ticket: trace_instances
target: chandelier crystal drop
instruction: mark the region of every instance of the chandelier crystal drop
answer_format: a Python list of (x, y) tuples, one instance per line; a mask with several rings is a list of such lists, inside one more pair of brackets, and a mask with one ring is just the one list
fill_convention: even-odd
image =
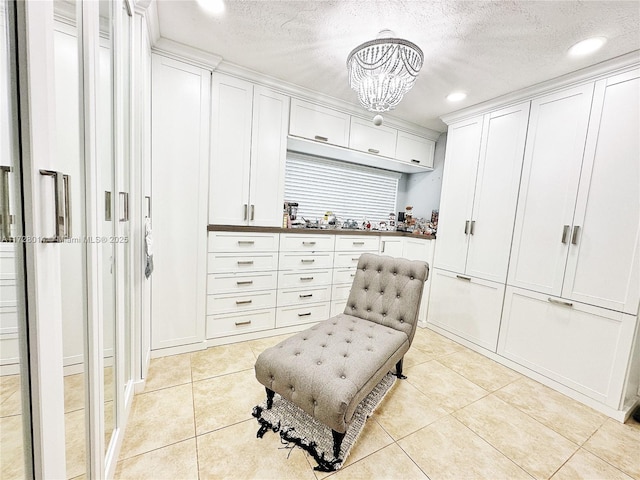
[(360, 103), (368, 110), (372, 112), (386, 112), (396, 107), (406, 93), (411, 89), (422, 66), (424, 60), (423, 53), (419, 47), (413, 43), (403, 39), (393, 38), (395, 34), (388, 30), (383, 30), (375, 40), (368, 41), (355, 48), (349, 55), (347, 61), (350, 87), (358, 93)]

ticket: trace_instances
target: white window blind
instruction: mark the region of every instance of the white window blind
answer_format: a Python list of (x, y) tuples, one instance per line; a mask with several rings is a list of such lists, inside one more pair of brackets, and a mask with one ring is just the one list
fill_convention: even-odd
[(285, 180), (285, 201), (298, 202), (298, 217), (303, 217), (311, 221), (322, 218), (327, 211), (333, 212), (339, 220), (354, 219), (361, 222), (364, 217), (371, 221), (387, 220), (390, 213), (395, 212), (398, 184), (401, 175), (394, 172), (317, 157), (291, 152), (287, 152)]

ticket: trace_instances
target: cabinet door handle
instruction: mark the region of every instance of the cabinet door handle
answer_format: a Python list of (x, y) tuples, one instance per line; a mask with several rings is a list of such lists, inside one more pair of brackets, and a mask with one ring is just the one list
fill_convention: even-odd
[(252, 300), (244, 300), (242, 301), (235, 301), (236, 305), (244, 305), (251, 304), (252, 302)]
[(355, 257), (354, 259), (352, 256), (352, 261), (358, 261), (359, 259), (359, 257)]
[(470, 226), (470, 232), (469, 230), (470, 235), (474, 235), (475, 225), (475, 221), (471, 221)]
[(467, 281), (471, 281), (471, 277), (462, 275), (456, 275), (457, 278), (463, 280)]
[(316, 245), (316, 242), (314, 241), (304, 241), (301, 243), (305, 246), (312, 246)]
[(253, 221), (255, 216), (255, 206), (253, 203), (251, 206), (251, 211), (250, 220)]
[(251, 320), (246, 320), (248, 321), (235, 322), (235, 325), (238, 326), (247, 325), (251, 324)]
[(573, 303), (571, 302), (567, 302), (555, 299), (556, 298), (549, 297), (548, 300), (551, 303), (555, 304), (569, 307), (573, 307)]
[(237, 245), (254, 245), (255, 243), (255, 241), (241, 241), (240, 239), (237, 243), (239, 244)]
[(301, 294), (300, 293), (299, 298), (310, 298), (314, 295), (312, 294)]
[(298, 317), (310, 316), (311, 314), (311, 312), (306, 312), (308, 313), (304, 313), (302, 314), (298, 313)]
[(237, 264), (240, 265), (253, 265), (254, 261), (237, 261)]
[(300, 280), (303, 281), (309, 281), (314, 279), (314, 277), (312, 276), (310, 277), (300, 277)]
[(316, 134), (314, 138), (319, 141), (326, 142), (328, 142), (328, 137), (321, 136)]
[(568, 235), (570, 227), (569, 225), (564, 225), (563, 228), (563, 230), (561, 242), (564, 244), (566, 244), (568, 239)]
[(368, 151), (369, 152), (373, 154), (378, 154), (381, 152), (377, 149), (371, 148), (369, 148)]
[(121, 222), (125, 222), (129, 220), (129, 196), (128, 192), (119, 192), (120, 197), (122, 201), (122, 214), (119, 218), (120, 223)]
[(252, 285), (253, 283), (253, 281), (251, 280), (247, 281), (236, 281), (237, 285)]
[(11, 167), (0, 165), (0, 200), (2, 207), (0, 214), (1, 229), (0, 232), (0, 241), (7, 242), (14, 241), (11, 237), (11, 215), (9, 201), (10, 203), (9, 182), (9, 174), (11, 171)]
[(247, 221), (248, 210), (248, 206), (249, 205), (245, 204), (243, 206), (243, 212), (244, 210), (243, 216), (243, 220)]
[[(65, 237), (65, 235), (68, 231), (68, 227), (66, 226), (69, 209), (65, 205), (65, 199), (67, 199), (69, 195), (68, 189), (69, 185), (68, 176), (64, 175), (60, 172), (48, 170), (40, 170), (39, 173), (44, 176), (48, 176), (53, 177), (54, 181), (55, 227), (55, 236), (42, 238), (42, 243), (61, 243)], [(64, 177), (68, 177), (65, 181)]]
[(411, 162), (414, 163), (418, 164), (422, 163), (420, 161), (415, 159), (411, 159)]
[(355, 274), (352, 274), (349, 276), (354, 277), (355, 277)]
[(357, 241), (359, 242), (354, 241), (353, 244), (355, 246), (359, 245), (363, 245), (366, 243), (363, 241)]
[(577, 245), (578, 237), (580, 229), (580, 227), (578, 226), (574, 226), (573, 229), (572, 238), (571, 242), (573, 245)]
[(112, 221), (112, 195), (111, 191), (105, 191), (105, 221)]
[(301, 259), (301, 262), (304, 263), (311, 263), (315, 262), (315, 259)]
[(469, 229), (470, 221), (466, 220), (468, 221), (465, 221), (465, 227), (464, 232), (466, 236), (469, 233)]

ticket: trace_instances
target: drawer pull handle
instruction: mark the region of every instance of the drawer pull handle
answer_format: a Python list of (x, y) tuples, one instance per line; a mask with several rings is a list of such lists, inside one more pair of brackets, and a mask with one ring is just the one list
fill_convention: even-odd
[(571, 242), (573, 245), (577, 245), (578, 236), (580, 228), (579, 226), (574, 226), (573, 229), (572, 238)]
[(298, 317), (311, 316), (311, 312), (306, 312), (308, 313), (302, 313), (304, 314), (298, 313)]
[(237, 264), (240, 265), (253, 265), (254, 261), (237, 261)]
[(246, 320), (248, 321), (235, 322), (235, 325), (238, 326), (247, 325), (251, 324), (251, 320)]
[(352, 274), (349, 276), (354, 277), (355, 277), (355, 274)]
[(311, 263), (315, 262), (315, 259), (301, 259), (301, 262), (304, 263)]
[(358, 261), (359, 259), (359, 257), (353, 258), (352, 256), (352, 261)]
[(312, 276), (310, 277), (300, 277), (300, 280), (303, 281), (309, 281), (314, 279), (314, 277)]
[(467, 281), (471, 281), (471, 277), (466, 276), (462, 275), (456, 275), (457, 278), (463, 280)]
[(422, 163), (420, 161), (415, 159), (411, 159), (411, 162), (414, 163), (418, 164)]
[(300, 293), (299, 298), (309, 298), (313, 296), (313, 294), (301, 294)]
[(301, 243), (305, 246), (311, 246), (316, 245), (316, 242), (314, 241), (304, 241)]
[(239, 244), (237, 245), (254, 245), (255, 243), (255, 241), (238, 240), (240, 241), (236, 242)]
[(363, 241), (357, 241), (359, 242), (354, 241), (353, 244), (354, 246), (359, 245), (363, 245), (366, 243)]
[(378, 154), (381, 152), (377, 149), (371, 148), (369, 148), (368, 151), (369, 152), (373, 154)]
[(242, 301), (235, 301), (236, 305), (244, 305), (251, 304), (252, 302), (252, 300), (244, 300)]
[(568, 235), (570, 227), (569, 225), (564, 225), (563, 227), (563, 231), (562, 236), (561, 243), (566, 244), (568, 240)]
[(237, 285), (252, 285), (253, 283), (253, 281), (251, 280), (247, 281), (236, 281)]
[(328, 142), (328, 137), (321, 136), (316, 134), (314, 138), (319, 141)]
[(555, 304), (569, 307), (573, 307), (573, 303), (571, 302), (567, 302), (559, 300), (549, 297), (548, 300), (551, 303)]

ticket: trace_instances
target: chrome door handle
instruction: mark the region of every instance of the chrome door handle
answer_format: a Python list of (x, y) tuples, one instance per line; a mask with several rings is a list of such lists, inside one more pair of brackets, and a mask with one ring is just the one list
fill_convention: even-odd
[(373, 154), (378, 154), (381, 152), (377, 149), (371, 148), (369, 148), (368, 151), (369, 152)]
[(252, 302), (252, 300), (244, 300), (242, 301), (235, 301), (236, 305), (244, 305), (251, 304)]
[(301, 294), (300, 293), (299, 298), (309, 298), (313, 296), (313, 294)]
[(307, 312), (309, 313), (304, 313), (302, 314), (298, 313), (298, 317), (309, 316), (311, 315), (311, 312)]
[(564, 225), (563, 228), (563, 230), (561, 242), (564, 244), (566, 244), (568, 239), (568, 235), (570, 227), (569, 225)]
[(580, 229), (580, 227), (578, 226), (574, 226), (573, 229), (572, 238), (571, 242), (573, 245), (577, 245), (578, 237)]
[(571, 302), (567, 302), (555, 299), (549, 296), (548, 301), (551, 303), (555, 304), (569, 307), (573, 307), (573, 303)]
[(255, 206), (253, 203), (251, 206), (251, 211), (250, 220), (253, 221), (255, 216)]
[[(65, 183), (64, 176), (61, 172), (43, 169), (38, 172), (44, 176), (53, 177), (54, 181), (55, 225), (55, 234), (51, 237), (43, 237), (41, 241), (44, 243), (59, 243), (63, 241), (65, 233), (67, 232), (66, 223), (66, 208), (64, 202), (65, 196), (68, 196), (68, 191), (65, 195), (64, 188)], [(67, 177), (66, 184), (68, 190), (68, 175)]]
[(316, 134), (314, 138), (319, 141), (328, 142), (328, 137), (321, 136)]
[(312, 276), (310, 277), (300, 277), (300, 280), (303, 281), (309, 281), (314, 279), (314, 277)]
[(110, 191), (105, 191), (105, 206), (104, 204), (105, 212), (105, 221), (112, 221), (112, 192)]
[(363, 245), (366, 243), (363, 241), (359, 241), (357, 242), (355, 241), (351, 243), (355, 246), (358, 245)]
[(72, 222), (71, 213), (70, 185), (70, 179), (69, 175), (64, 174), (63, 177), (64, 206), (65, 219), (64, 234), (64, 239), (69, 239), (71, 236), (71, 220)]
[(248, 205), (246, 204), (243, 205), (244, 212), (243, 216), (243, 220), (247, 221), (248, 211)]
[(301, 263), (314, 263), (315, 261), (315, 259), (301, 259)]
[(314, 241), (306, 242), (308, 241), (304, 241), (302, 242), (303, 246), (312, 246), (316, 245), (316, 242)]
[(470, 226), (470, 232), (469, 230), (470, 235), (474, 235), (475, 225), (475, 221), (471, 221)]
[(471, 277), (466, 276), (462, 275), (456, 275), (457, 278), (463, 280), (467, 281), (471, 281)]
[(149, 196), (145, 196), (146, 216), (147, 218), (151, 218), (151, 197)]
[(253, 283), (253, 281), (251, 280), (247, 281), (236, 281), (237, 285), (252, 285)]
[(465, 226), (464, 233), (466, 236), (469, 232), (469, 227), (470, 221), (466, 220), (468, 221), (465, 221)]
[(420, 161), (415, 159), (411, 159), (411, 162), (414, 163), (418, 164), (422, 163)]
[(119, 218), (119, 222), (124, 222), (129, 221), (129, 196), (128, 192), (119, 192), (119, 195), (122, 202), (122, 213)]
[(249, 320), (247, 321), (235, 322), (235, 325), (238, 326), (247, 325), (251, 324), (251, 320)]
[(5, 242), (9, 242), (13, 241), (11, 234), (11, 226), (12, 220), (10, 210), (9, 173), (11, 170), (11, 166), (0, 166), (0, 202), (1, 207), (0, 216), (0, 241)]
[(236, 243), (238, 243), (238, 245), (254, 245), (255, 243), (255, 241), (246, 241), (240, 240)]
[(240, 265), (253, 265), (254, 261), (237, 261), (237, 264)]

